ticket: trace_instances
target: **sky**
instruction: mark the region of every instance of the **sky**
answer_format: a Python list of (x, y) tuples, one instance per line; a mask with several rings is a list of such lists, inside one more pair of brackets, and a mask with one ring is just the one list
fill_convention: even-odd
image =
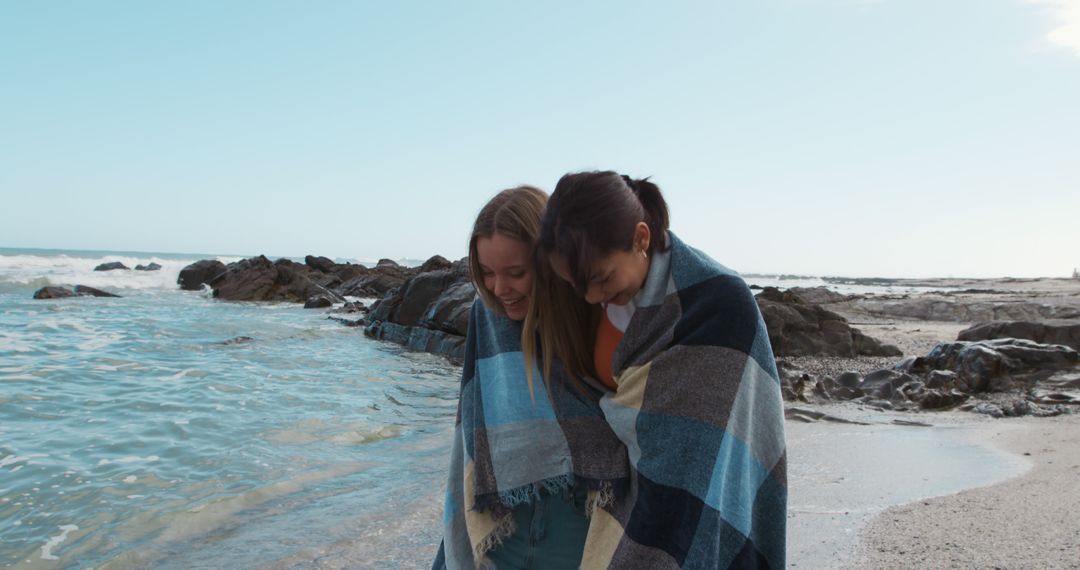
[(673, 232), (737, 272), (896, 277), (1068, 276), (1080, 263), (1080, 0), (796, 0), (532, 2), (188, 1), (0, 2), (0, 247), (324, 256), (350, 259), (463, 257), (474, 216), (496, 191), (525, 183), (551, 191), (561, 174), (606, 168), (657, 182), (669, 203)]

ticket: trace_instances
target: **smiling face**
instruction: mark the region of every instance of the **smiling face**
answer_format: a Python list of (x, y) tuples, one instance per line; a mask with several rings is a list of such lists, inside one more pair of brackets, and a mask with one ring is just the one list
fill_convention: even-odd
[[(640, 290), (648, 274), (650, 263), (646, 254), (650, 241), (650, 232), (646, 223), (639, 223), (635, 228), (633, 244), (630, 250), (615, 251), (593, 260), (585, 273), (587, 277), (585, 285), (584, 297), (587, 302), (593, 304), (609, 304), (624, 305), (630, 302)], [(553, 253), (550, 257), (552, 269), (558, 276), (569, 283), (574, 284), (573, 272), (564, 256)]]
[(533, 284), (534, 275), (531, 263), (531, 248), (524, 242), (497, 233), (489, 237), (479, 237), (476, 241), (476, 249), (484, 287), (494, 296), (509, 318), (520, 321), (526, 317)]

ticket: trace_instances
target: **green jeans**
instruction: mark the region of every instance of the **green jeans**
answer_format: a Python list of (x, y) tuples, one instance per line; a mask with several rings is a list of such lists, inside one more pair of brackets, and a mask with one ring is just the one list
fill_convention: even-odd
[(587, 494), (584, 484), (552, 495), (542, 491), (540, 499), (514, 508), (515, 532), (488, 554), (499, 570), (548, 570), (577, 569), (581, 562), (589, 521), (585, 514)]

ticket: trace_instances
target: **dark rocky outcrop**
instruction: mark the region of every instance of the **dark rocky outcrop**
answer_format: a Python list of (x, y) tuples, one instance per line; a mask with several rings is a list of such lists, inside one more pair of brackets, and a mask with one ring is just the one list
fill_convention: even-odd
[(131, 270), (121, 262), (107, 262), (99, 265), (95, 267), (94, 271), (101, 271), (124, 270)]
[(69, 289), (63, 287), (47, 286), (36, 291), (33, 295), (33, 299), (53, 299), (71, 297), (77, 296), (75, 292)]
[(424, 273), (432, 271), (443, 270), (450, 269), (452, 263), (445, 258), (439, 255), (434, 255), (422, 264), (419, 270), (420, 273)]
[(773, 287), (767, 287), (757, 295), (757, 301), (765, 321), (773, 351), (778, 356), (899, 356), (903, 353), (897, 347), (885, 345), (849, 326), (845, 318), (818, 305), (807, 303), (800, 297), (790, 291), (782, 291)]
[(214, 297), (227, 300), (305, 302), (310, 298), (320, 295), (325, 295), (337, 301), (343, 301), (339, 295), (313, 281), (308, 274), (311, 268), (282, 258), (273, 263), (263, 255), (229, 264), (224, 272), (216, 276), (209, 284), (212, 288)]
[(74, 293), (81, 296), (92, 296), (97, 297), (118, 298), (121, 296), (94, 288), (82, 285), (77, 285), (74, 290)]
[(333, 261), (326, 257), (309, 255), (305, 257), (305, 264), (315, 270), (327, 273), (333, 273), (336, 265)]
[(398, 288), (375, 303), (370, 309), (365, 335), (402, 344), (409, 349), (443, 354), (459, 362), (464, 356), (464, 342), (468, 326), (469, 311), (475, 298), (475, 290), (468, 276), (467, 263), (463, 260), (452, 264), (449, 268), (420, 273), (408, 279)]
[(144, 266), (143, 264), (136, 265), (135, 270), (140, 271), (158, 271), (162, 269), (162, 265), (152, 262)]
[(1024, 321), (1002, 321), (977, 324), (960, 332), (956, 339), (962, 341), (977, 341), (1006, 338), (1027, 339), (1038, 343), (1062, 345), (1080, 350), (1080, 322), (1059, 322), (1055, 323)]
[(831, 290), (826, 287), (793, 287), (786, 290), (786, 293), (805, 304), (827, 304), (847, 301), (849, 297)]
[(201, 289), (204, 283), (210, 283), (216, 277), (225, 272), (226, 268), (225, 264), (217, 260), (202, 260), (184, 267), (180, 272), (177, 281), (181, 289), (196, 291)]
[(940, 344), (933, 348), (927, 356), (905, 360), (896, 366), (913, 374), (926, 375), (933, 371), (952, 371), (955, 375), (955, 384), (969, 392), (991, 392), (1030, 388), (1039, 380), (1061, 370), (1069, 370), (1080, 365), (1080, 353), (1066, 346), (1041, 344), (1028, 340), (1007, 338), (974, 342), (960, 341)]

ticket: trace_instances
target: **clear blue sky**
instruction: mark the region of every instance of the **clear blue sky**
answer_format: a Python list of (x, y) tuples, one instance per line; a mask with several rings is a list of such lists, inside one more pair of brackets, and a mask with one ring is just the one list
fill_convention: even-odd
[(0, 1), (0, 246), (285, 255), (317, 254), (351, 258), (463, 256), (472, 218), (488, 197), (503, 188), (527, 182), (549, 190), (564, 172), (597, 168), (653, 177), (669, 199), (675, 232), (737, 271), (868, 276), (1067, 276), (1080, 262), (1080, 0), (775, 0), (676, 2), (332, 2), (28, 2)]

